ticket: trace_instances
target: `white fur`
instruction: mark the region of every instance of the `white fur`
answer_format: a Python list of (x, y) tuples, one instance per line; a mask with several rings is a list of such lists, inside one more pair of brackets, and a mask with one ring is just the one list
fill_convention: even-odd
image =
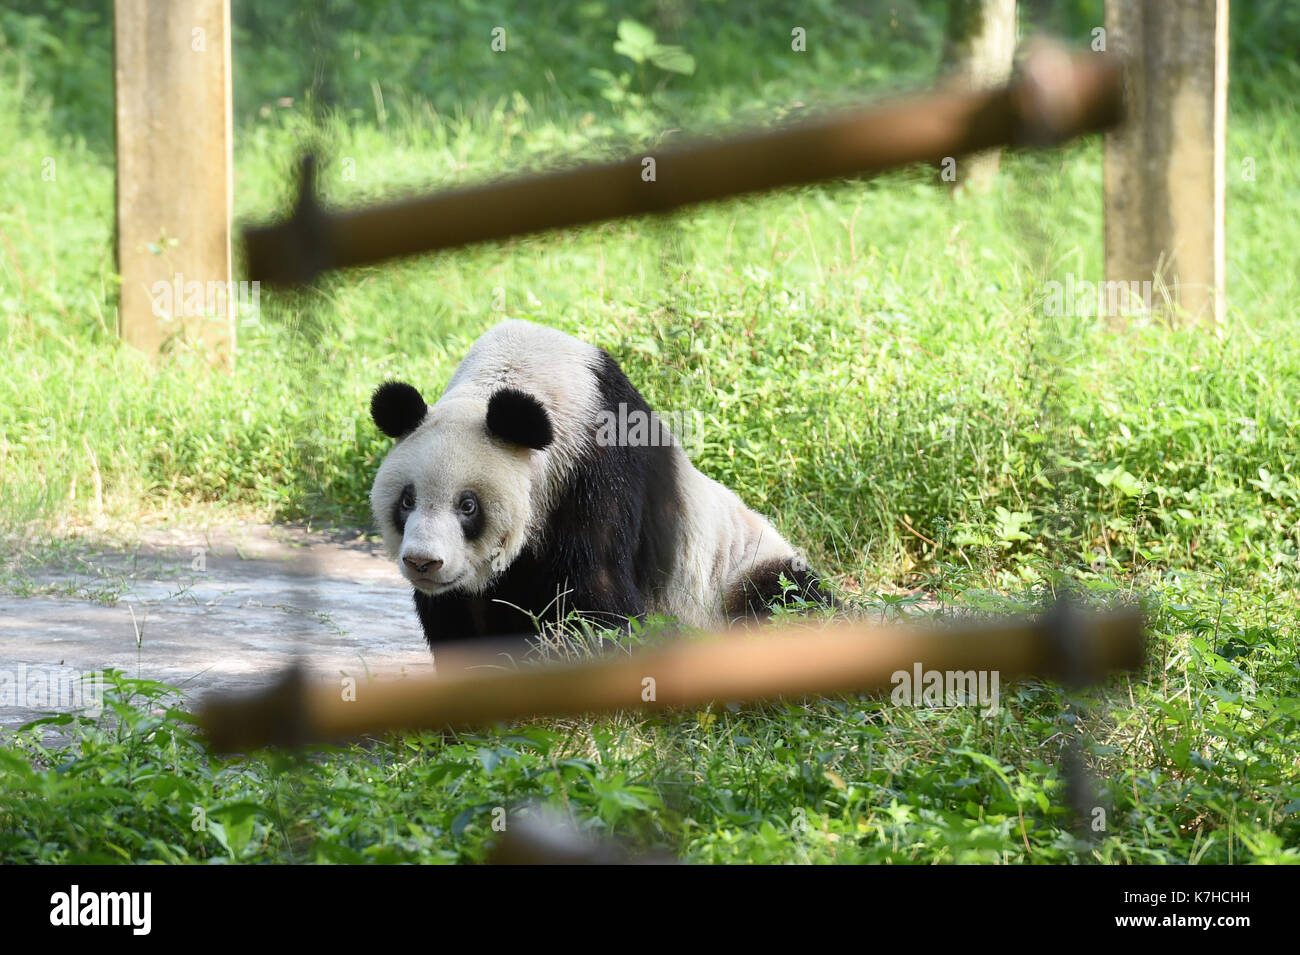
[(746, 507), (732, 491), (694, 468), (680, 448), (676, 448), (680, 491), (684, 503), (680, 545), (670, 580), (659, 601), (649, 609), (675, 618), (688, 627), (713, 628), (727, 623), (722, 599), (756, 567), (771, 560), (786, 560), (795, 557), (794, 550), (767, 520)]

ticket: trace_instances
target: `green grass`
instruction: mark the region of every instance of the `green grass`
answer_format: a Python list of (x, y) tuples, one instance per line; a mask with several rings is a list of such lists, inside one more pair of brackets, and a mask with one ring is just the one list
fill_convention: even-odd
[[(998, 190), (954, 204), (923, 169), (540, 237), (330, 277), (309, 295), (263, 294), (262, 324), (242, 330), (235, 374), (211, 375), (198, 355), (177, 353), (158, 369), (115, 342), (111, 154), (92, 70), (104, 70), (102, 14), (65, 35), (66, 50), (40, 52), (53, 16), (0, 19), (0, 189), (0, 512), (10, 579), (74, 535), (126, 535), (135, 524), (213, 515), (365, 525), (368, 484), (387, 445), (365, 416), (369, 389), (399, 375), (436, 394), (476, 335), (507, 316), (551, 324), (609, 349), (654, 406), (702, 416), (696, 464), (762, 511), (864, 604), (892, 614), (924, 594), (946, 607), (1024, 609), (1067, 582), (1091, 600), (1144, 598), (1152, 609), (1149, 670), (1078, 696), (1030, 681), (1008, 689), (1000, 713), (902, 709), (876, 698), (511, 726), (481, 736), (390, 739), (304, 758), (261, 756), (225, 762), (207, 756), (161, 686), (123, 681), (108, 720), (79, 727), (68, 750), (48, 752), (28, 733), (0, 749), (0, 857), (6, 860), (479, 861), (492, 841), (491, 810), (540, 801), (641, 848), (666, 847), (692, 861), (1250, 862), (1300, 860), (1296, 611), (1300, 434), (1295, 249), (1300, 243), (1300, 123), (1286, 90), (1295, 69), (1272, 56), (1280, 29), (1238, 11), (1228, 161), (1228, 320), (1216, 333), (1140, 321), (1119, 332), (1093, 319), (1045, 315), (1047, 282), (1102, 277), (1100, 143), (1006, 157)], [(504, 64), (485, 60), (478, 39), (493, 16), (452, 11), (423, 55), (410, 26), (355, 60), (335, 56), (334, 89), (303, 90), (310, 51), (279, 48), (238, 5), (236, 199), (241, 218), (259, 220), (285, 207), (290, 166), (303, 141), (325, 144), (324, 192), (338, 203), (466, 182), (653, 141), (665, 127), (705, 132), (929, 76), (939, 23), (930, 4), (901, 4), (897, 25), (816, 5), (801, 15), (825, 44), (804, 60), (753, 45), (796, 15), (780, 6), (741, 17), (703, 2), (697, 19), (674, 26), (635, 4), (625, 8), (697, 58), (694, 76), (671, 75), (616, 57), (610, 4), (577, 5), (560, 25), (512, 19), (519, 47)], [(1058, 765), (1068, 737), (1080, 739), (1108, 806), (1105, 832), (1074, 831)], [(332, 43), (348, 47), (348, 15), (342, 12)]]

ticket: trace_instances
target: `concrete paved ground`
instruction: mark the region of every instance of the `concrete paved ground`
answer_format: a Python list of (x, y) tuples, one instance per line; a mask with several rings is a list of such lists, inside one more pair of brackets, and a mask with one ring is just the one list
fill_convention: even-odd
[(42, 685), (110, 667), (181, 688), (189, 703), (213, 690), (248, 689), (264, 685), (301, 654), (317, 678), (335, 680), (342, 673), (430, 673), (433, 669), (406, 583), (376, 545), (347, 534), (328, 534), (264, 525), (205, 532), (150, 532), (132, 549), (88, 550), (61, 566), (27, 570), (29, 596), (0, 592), (0, 727), (13, 728), (50, 709), (65, 709), (39, 696)]

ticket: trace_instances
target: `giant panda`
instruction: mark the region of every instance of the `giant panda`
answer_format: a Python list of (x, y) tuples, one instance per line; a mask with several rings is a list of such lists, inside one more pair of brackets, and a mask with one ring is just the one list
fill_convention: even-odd
[[(443, 641), (521, 634), (573, 611), (601, 626), (621, 626), (646, 614), (664, 614), (686, 627), (718, 628), (738, 619), (762, 617), (783, 593), (782, 576), (811, 602), (832, 602), (822, 584), (769, 522), (746, 507), (733, 492), (699, 471), (607, 352), (553, 329), (514, 319), (495, 326), (475, 342), (432, 407), (412, 385), (390, 380), (374, 390), (370, 411), (376, 426), (397, 442), (382, 460), (369, 499), (387, 550), (413, 588), (418, 615), (431, 649)], [(611, 442), (601, 429), (624, 404), (625, 421), (637, 410), (655, 425), (654, 435)]]

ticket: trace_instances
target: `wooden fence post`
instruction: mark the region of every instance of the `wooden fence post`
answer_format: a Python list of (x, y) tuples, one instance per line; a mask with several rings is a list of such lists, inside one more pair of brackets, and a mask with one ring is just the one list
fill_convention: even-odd
[(1162, 282), (1179, 311), (1195, 322), (1218, 323), (1224, 318), (1224, 215), (1228, 0), (1192, 0), (1155, 4), (1140, 0), (1105, 0), (1106, 47), (1130, 60), (1126, 78), (1127, 125), (1106, 135), (1104, 169), (1105, 265), (1108, 288), (1123, 292), (1110, 298), (1112, 315), (1138, 304), (1132, 301), (1136, 292), (1158, 311), (1163, 307)]
[(154, 355), (182, 342), (201, 345), (217, 364), (230, 367), (233, 360), (236, 304), (241, 297), (231, 283), (232, 138), (230, 0), (114, 0), (116, 154), (117, 158), (117, 256), (122, 283), (120, 294), (120, 331), (124, 340)]

